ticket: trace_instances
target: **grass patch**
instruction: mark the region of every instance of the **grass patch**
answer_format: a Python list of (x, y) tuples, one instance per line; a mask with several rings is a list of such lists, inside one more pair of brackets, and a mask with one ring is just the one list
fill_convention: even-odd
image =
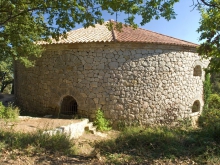
[(213, 136), (210, 136), (208, 132), (198, 129), (189, 129), (162, 127), (151, 127), (147, 128), (137, 127), (128, 127), (123, 131), (122, 131), (119, 137), (113, 140), (104, 141), (96, 143), (95, 147), (99, 150), (102, 156), (106, 158), (106, 163), (122, 164), (131, 163), (151, 163), (157, 160), (168, 161), (173, 161), (177, 159), (182, 160), (188, 161), (188, 159), (192, 160), (198, 164), (215, 163), (220, 156), (220, 145)]
[(48, 153), (58, 153), (62, 155), (65, 155), (70, 156), (75, 154), (76, 152), (73, 141), (69, 139), (69, 136), (62, 134), (49, 135), (43, 132), (42, 130), (30, 133), (16, 132), (15, 133), (12, 129), (11, 131), (0, 130), (0, 140), (1, 138), (0, 146), (1, 150), (10, 151), (20, 151), (22, 152), (18, 154), (32, 155)]
[(7, 107), (5, 107), (2, 103), (1, 101), (0, 104), (0, 119), (3, 119), (7, 121), (14, 121), (18, 119), (19, 113), (19, 108), (15, 107), (11, 105), (10, 105)]
[[(26, 133), (22, 132), (18, 132), (13, 129), (13, 123), (9, 129), (8, 128), (8, 127), (4, 127), (0, 128), (0, 157), (9, 157), (9, 159), (13, 159), (16, 160), (18, 155), (19, 156), (33, 156), (40, 155), (44, 157), (49, 155), (72, 156), (76, 154), (76, 148), (74, 144), (73, 140), (71, 140), (69, 136), (65, 134), (59, 133), (52, 135), (46, 133), (45, 134), (43, 129), (39, 129), (38, 131)], [(7, 107), (3, 106), (0, 102), (0, 119), (2, 119), (6, 122), (6, 126), (9, 126), (7, 122), (12, 122), (17, 120), (19, 115), (19, 110), (17, 107), (9, 106)]]

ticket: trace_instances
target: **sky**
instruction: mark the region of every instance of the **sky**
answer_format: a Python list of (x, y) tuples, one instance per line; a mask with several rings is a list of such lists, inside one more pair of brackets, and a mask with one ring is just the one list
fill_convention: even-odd
[(199, 11), (195, 9), (193, 11), (193, 1), (191, 0), (180, 0), (180, 2), (175, 4), (174, 8), (176, 13), (177, 13), (176, 19), (175, 19), (168, 21), (164, 19), (156, 20), (154, 20), (147, 24), (143, 26), (142, 27), (142, 28), (157, 32), (177, 38), (195, 43), (199, 43), (199, 34), (196, 30), (198, 29), (199, 25), (200, 15)]
[[(158, 20), (153, 20), (143, 26), (139, 25), (139, 27), (159, 33), (177, 38), (199, 44), (199, 34), (195, 31), (198, 29), (199, 25), (200, 15), (199, 11), (195, 9), (193, 11), (193, 0), (180, 0), (180, 2), (176, 3), (174, 7), (174, 9), (177, 15), (175, 19), (168, 21), (162, 18)], [(103, 18), (104, 16), (105, 21), (107, 21), (111, 19), (115, 20), (116, 16), (105, 13), (103, 13)], [(126, 17), (122, 14), (121, 13), (118, 17), (118, 21), (123, 22), (125, 22), (122, 20)], [(137, 17), (135, 21), (137, 23), (141, 22), (141, 18)], [(79, 28), (79, 27), (80, 26), (76, 27)]]

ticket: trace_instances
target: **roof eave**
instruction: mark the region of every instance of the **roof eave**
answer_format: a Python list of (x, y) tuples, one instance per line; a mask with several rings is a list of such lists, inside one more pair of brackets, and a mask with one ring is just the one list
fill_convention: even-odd
[(86, 42), (78, 42), (62, 43), (52, 43), (38, 44), (43, 46), (52, 45), (50, 46), (55, 45), (63, 45), (78, 44), (94, 43), (140, 43), (145, 44), (143, 43), (148, 44), (166, 45), (175, 46), (179, 46), (191, 48), (197, 49), (196, 48), (200, 46), (196, 44), (195, 45), (179, 44), (173, 43), (157, 42), (146, 42), (142, 41), (144, 42), (138, 41), (139, 42), (135, 41), (123, 41), (116, 40), (112, 41), (102, 41)]

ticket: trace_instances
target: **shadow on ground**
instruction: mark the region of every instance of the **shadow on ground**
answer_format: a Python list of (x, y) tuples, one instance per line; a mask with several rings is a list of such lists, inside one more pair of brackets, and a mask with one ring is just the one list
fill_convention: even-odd
[(172, 129), (164, 127), (158, 128), (146, 128), (148, 129), (140, 128), (129, 128), (123, 132), (119, 137), (114, 140), (103, 141), (95, 144), (96, 150), (99, 150), (100, 154), (106, 158), (108, 163), (123, 164), (128, 163), (132, 164), (137, 164), (141, 163), (148, 164), (154, 163), (159, 160), (165, 162), (169, 162), (178, 163), (180, 162), (175, 162), (176, 160), (187, 163), (196, 163), (200, 164), (213, 163), (220, 163), (220, 142), (207, 132), (200, 130), (187, 130), (179, 128)]
[(4, 94), (0, 93), (0, 103), (1, 101), (4, 106), (8, 106), (9, 104), (13, 104), (14, 102), (14, 95), (10, 94)]

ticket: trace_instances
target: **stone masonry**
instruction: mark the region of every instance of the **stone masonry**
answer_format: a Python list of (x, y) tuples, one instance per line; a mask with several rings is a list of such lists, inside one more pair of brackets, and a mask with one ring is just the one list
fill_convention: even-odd
[[(144, 124), (148, 124), (161, 122), (169, 120), (174, 120), (188, 117), (193, 113), (192, 108), (196, 100), (199, 105), (197, 112), (200, 113), (203, 105), (203, 87), (204, 73), (203, 68), (207, 67), (208, 61), (202, 61), (200, 56), (196, 52), (195, 48), (191, 48), (182, 46), (142, 43), (121, 43), (117, 42), (105, 43), (82, 43), (54, 45), (45, 45), (46, 50), (41, 58), (36, 60), (36, 66), (31, 68), (26, 68), (17, 62), (15, 75), (16, 83), (15, 89), (17, 103), (27, 110), (39, 113), (58, 115), (60, 111), (62, 100), (65, 96), (72, 96), (76, 101), (78, 105), (77, 113), (81, 116), (94, 119), (96, 110), (100, 108), (104, 111), (105, 117), (109, 119), (114, 123), (121, 121), (132, 123), (136, 122)], [(195, 66), (197, 73), (200, 67), (201, 74), (195, 75)]]

